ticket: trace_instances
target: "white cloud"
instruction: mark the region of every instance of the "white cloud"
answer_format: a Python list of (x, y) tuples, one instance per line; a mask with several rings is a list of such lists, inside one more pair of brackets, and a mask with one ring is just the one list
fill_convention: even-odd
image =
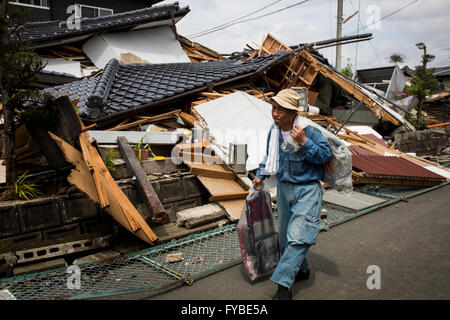
[[(437, 55), (435, 63), (448, 63), (449, 50), (444, 50), (450, 47), (450, 34), (448, 30), (448, 21), (450, 21), (450, 11), (447, 0), (420, 0), (410, 6), (382, 20), (379, 29), (371, 30), (360, 28), (359, 33), (371, 32), (375, 38), (370, 42), (359, 42), (358, 47), (357, 67), (362, 68), (377, 67), (381, 65), (389, 65), (388, 56), (396, 51), (406, 55), (406, 62), (411, 68), (420, 63), (421, 52), (414, 44), (418, 42), (425, 42), (431, 54)], [(248, 43), (254, 47), (253, 42), (260, 44), (264, 35), (269, 32), (288, 45), (323, 40), (335, 37), (336, 23), (336, 0), (311, 0), (308, 2), (257, 20), (237, 24), (233, 26), (205, 36), (191, 39), (221, 53), (229, 53), (243, 50)], [(191, 12), (177, 24), (177, 31), (185, 36), (225, 23), (266, 5), (274, 1), (240, 0), (219, 1), (215, 0), (179, 0), (180, 7), (189, 5)], [(392, 1), (388, 0), (361, 0), (360, 25), (365, 26), (369, 17), (366, 9), (373, 4), (380, 9), (380, 18), (385, 16), (412, 2), (413, 0)], [(356, 53), (356, 44), (342, 46), (343, 65), (347, 64), (347, 57), (354, 66)], [(252, 16), (252, 17), (273, 11), (298, 2), (300, 0), (283, 0), (276, 4)], [(355, 34), (358, 26), (358, 15), (344, 24), (343, 35)], [(351, 15), (358, 8), (359, 0), (344, 0), (344, 17)], [(333, 65), (335, 60), (335, 48), (331, 47), (320, 51)], [(167, 0), (162, 4), (174, 2)]]

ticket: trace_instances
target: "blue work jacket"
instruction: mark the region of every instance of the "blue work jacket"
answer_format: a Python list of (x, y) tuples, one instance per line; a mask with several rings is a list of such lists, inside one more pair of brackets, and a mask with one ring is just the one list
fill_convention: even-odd
[[(324, 173), (324, 165), (332, 159), (332, 153), (327, 142), (324, 138), (319, 130), (308, 125), (304, 130), (307, 138), (305, 143), (297, 152), (291, 153), (287, 153), (282, 150), (281, 146), (283, 142), (283, 139), (280, 128), (279, 137), (279, 156), (278, 169), (276, 176), (278, 181), (297, 183), (301, 183), (315, 181), (323, 179)], [(268, 134), (265, 157), (259, 165), (256, 176), (261, 179), (268, 177), (263, 170), (265, 166), (267, 159), (270, 137), (274, 124), (272, 124)]]

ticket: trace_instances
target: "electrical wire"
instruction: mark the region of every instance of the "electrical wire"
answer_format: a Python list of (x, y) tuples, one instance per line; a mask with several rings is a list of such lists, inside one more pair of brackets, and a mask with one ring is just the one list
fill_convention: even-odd
[[(382, 66), (382, 63), (378, 55), (374, 46), (373, 47), (372, 39), (370, 39), (369, 42), (374, 53), (379, 62), (380, 66)], [(355, 6), (354, 6), (352, 1), (350, 0), (350, 2), (354, 10), (356, 11), (356, 10)], [(360, 21), (358, 18), (358, 30), (360, 26)], [(355, 73), (356, 71), (356, 62), (355, 64)]]
[(214, 27), (209, 28), (202, 31), (191, 34), (186, 37), (194, 37), (198, 35), (200, 35), (206, 32), (211, 31), (218, 28), (223, 27), (227, 25), (247, 17), (259, 12), (279, 2), (284, 1), (282, 0), (278, 0), (270, 3), (261, 8), (246, 14), (241, 17), (233, 19), (233, 20), (227, 22)]
[(313, 0), (304, 0), (299, 2), (298, 2), (280, 9), (271, 12), (255, 17), (243, 20), (238, 21), (216, 29), (196, 36), (190, 37), (192, 38), (196, 38), (212, 33), (219, 31), (237, 24), (256, 20), (273, 14), (278, 13), (299, 5), (300, 5)]
[(415, 0), (396, 10), (385, 16), (380, 18), (380, 19), (375, 21), (369, 25), (361, 27), (364, 29), (365, 29), (381, 21), (386, 19), (391, 16), (403, 10), (417, 2), (421, 0)]

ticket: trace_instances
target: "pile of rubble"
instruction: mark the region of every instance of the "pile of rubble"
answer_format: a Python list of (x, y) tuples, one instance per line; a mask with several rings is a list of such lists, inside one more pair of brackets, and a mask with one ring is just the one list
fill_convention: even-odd
[[(66, 62), (79, 69), (76, 75), (64, 73), (65, 67), (44, 72), (38, 87), (58, 98), (57, 129), (47, 133), (36, 122), (22, 126), (17, 131), (17, 157), (20, 170), (30, 172), (29, 178), (39, 184), (48, 197), (23, 203), (4, 201), (0, 207), (0, 233), (1, 251), (0, 276), (12, 276), (12, 266), (102, 248), (113, 248), (123, 254), (140, 246), (153, 245), (238, 220), (251, 184), (251, 179), (265, 151), (266, 136), (272, 122), (269, 98), (282, 89), (306, 90), (309, 108), (300, 112), (344, 140), (353, 155), (353, 184), (382, 184), (420, 186), (434, 186), (450, 179), (450, 172), (444, 165), (448, 160), (449, 139), (445, 131), (438, 129), (419, 132), (404, 118), (404, 107), (363, 84), (338, 73), (317, 50), (328, 45), (344, 44), (351, 39), (335, 39), (289, 47), (269, 33), (256, 50), (249, 46), (240, 54), (227, 57), (177, 34), (175, 23), (190, 11), (176, 3), (100, 18), (87, 19), (81, 30), (71, 31), (53, 22), (25, 25), (23, 36), (36, 43), (38, 53), (51, 61), (63, 55)], [(364, 108), (375, 116), (378, 127), (389, 128), (380, 133), (367, 125), (351, 125), (356, 108)], [(133, 234), (143, 242), (134, 242), (132, 249), (123, 249), (123, 241), (117, 239)], [(346, 110), (342, 121), (337, 120), (334, 110)], [(146, 47), (138, 47), (144, 36)], [(369, 35), (361, 35), (360, 40), (367, 40)], [(11, 256), (20, 258), (12, 262)]]

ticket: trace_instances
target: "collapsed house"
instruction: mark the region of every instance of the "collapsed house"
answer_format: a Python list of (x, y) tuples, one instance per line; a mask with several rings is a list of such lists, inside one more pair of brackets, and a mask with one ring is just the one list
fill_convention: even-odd
[[(434, 186), (450, 179), (449, 171), (437, 163), (401, 152), (386, 144), (381, 135), (345, 125), (357, 108), (364, 105), (382, 124), (389, 124), (389, 132), (400, 127), (409, 132), (416, 130), (402, 115), (403, 110), (394, 103), (364, 85), (337, 72), (316, 49), (314, 45), (303, 44), (289, 47), (269, 33), (257, 50), (251, 48), (240, 55), (227, 57), (177, 34), (175, 23), (190, 11), (173, 4), (82, 21), (82, 30), (70, 30), (54, 22), (29, 24), (23, 34), (34, 42), (39, 53), (50, 61), (39, 82), (44, 91), (56, 97), (62, 111), (57, 112), (61, 128), (50, 133), (42, 131), (38, 123), (21, 128), (22, 153), (18, 159), (22, 170), (35, 170), (34, 178), (58, 196), (16, 204), (9, 203), (1, 207), (3, 226), (1, 237), (2, 248), (17, 257), (15, 263), (24, 264), (112, 246), (120, 236), (134, 235), (148, 245), (160, 243), (238, 220), (251, 183), (251, 176), (264, 152), (265, 136), (271, 124), (269, 98), (284, 88), (306, 88), (309, 106), (317, 108), (318, 112), (303, 110), (303, 114), (334, 133), (347, 144), (353, 156), (353, 183), (419, 186)], [(332, 111), (344, 107), (346, 118), (341, 122), (336, 121)], [(220, 137), (221, 132), (227, 129), (244, 133)], [(61, 63), (51, 60), (61, 56), (70, 61)], [(147, 160), (143, 156), (144, 149), (152, 154)], [(5, 274), (11, 275), (12, 269), (5, 267)], [(135, 155), (129, 144), (140, 150)]]

